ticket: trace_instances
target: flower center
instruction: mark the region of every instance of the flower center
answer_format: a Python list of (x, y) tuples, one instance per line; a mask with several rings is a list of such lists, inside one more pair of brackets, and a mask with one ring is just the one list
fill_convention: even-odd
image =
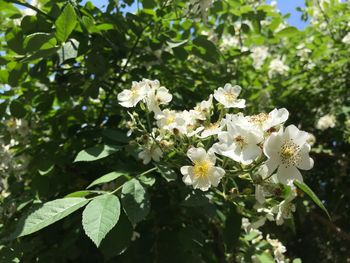
[(131, 97), (133, 97), (134, 98), (138, 96), (138, 89), (136, 87), (132, 87), (131, 90)]
[(225, 91), (224, 96), (228, 102), (234, 102), (236, 100), (237, 96), (235, 94), (227, 92), (226, 93)]
[(208, 174), (210, 167), (211, 169), (212, 164), (207, 160), (202, 160), (204, 161), (199, 161), (194, 163), (194, 173), (195, 177), (206, 177)]
[(265, 113), (261, 113), (259, 114), (250, 116), (250, 121), (255, 124), (260, 125), (266, 121), (267, 119), (268, 121), (269, 115)]
[(166, 119), (166, 125), (168, 125), (172, 124), (175, 120), (175, 116), (173, 115), (169, 115)]
[(281, 162), (286, 166), (286, 168), (299, 162), (301, 158), (299, 154), (300, 147), (298, 145), (291, 141), (287, 142), (286, 142), (282, 145), (281, 150), (279, 153), (281, 158)]
[(219, 127), (219, 123), (210, 123), (206, 128), (206, 130), (214, 130)]
[(237, 144), (242, 148), (246, 143), (243, 137), (239, 135), (240, 136), (235, 137), (234, 140), (236, 143)]

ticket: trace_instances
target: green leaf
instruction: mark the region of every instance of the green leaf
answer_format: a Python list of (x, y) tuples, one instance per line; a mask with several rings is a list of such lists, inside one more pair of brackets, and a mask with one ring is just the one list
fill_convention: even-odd
[(78, 41), (74, 39), (71, 39), (63, 45), (58, 51), (59, 59), (59, 63), (61, 64), (67, 60), (77, 57), (78, 53), (79, 42)]
[(93, 147), (80, 151), (74, 161), (75, 162), (85, 161), (83, 162), (95, 161), (104, 158), (119, 151), (122, 148), (119, 146), (114, 146), (103, 145), (99, 146)]
[(241, 231), (242, 220), (242, 216), (238, 213), (236, 207), (235, 207), (231, 205), (230, 210), (226, 218), (225, 222), (224, 231), (223, 229), (224, 240), (226, 244), (228, 250), (232, 252), (236, 247)]
[(80, 190), (82, 191), (77, 191), (69, 194), (65, 196), (65, 198), (80, 197), (84, 197), (90, 194), (91, 194), (91, 192), (86, 190)]
[(178, 42), (172, 42), (168, 41), (166, 42), (169, 47), (173, 49), (174, 48), (181, 46), (188, 42), (188, 39)]
[(163, 178), (168, 182), (176, 180), (178, 176), (176, 172), (167, 166), (163, 164), (158, 164), (156, 165), (158, 169), (157, 168), (158, 173), (160, 173)]
[(275, 261), (271, 255), (269, 253), (265, 252), (264, 253), (255, 255), (258, 260), (257, 262), (264, 263), (275, 263)]
[(57, 43), (56, 39), (53, 35), (48, 33), (38, 32), (27, 36), (24, 41), (24, 48), (29, 52), (33, 52), (39, 50), (49, 49), (55, 47)]
[(98, 247), (107, 234), (117, 223), (119, 219), (120, 213), (120, 204), (119, 199), (114, 195), (110, 194), (106, 194), (96, 198), (89, 203), (86, 207), (83, 212), (83, 216), (82, 221), (83, 227), (86, 234), (95, 244)]
[(300, 33), (298, 29), (294, 27), (289, 27), (285, 28), (276, 33), (276, 36), (281, 37), (288, 37), (293, 36)]
[(28, 57), (25, 57), (19, 62), (23, 63), (31, 61), (38, 59), (40, 59), (50, 57), (55, 54), (56, 54), (59, 49), (60, 48), (56, 46), (56, 47), (40, 50), (39, 50), (32, 55)]
[(106, 174), (95, 180), (88, 186), (86, 188), (88, 189), (92, 187), (93, 186), (100, 184), (106, 183), (114, 180), (124, 175), (126, 173), (120, 172), (113, 172)]
[(111, 258), (121, 254), (127, 249), (131, 241), (133, 234), (133, 228), (125, 213), (121, 211), (120, 217), (118, 222), (116, 226), (110, 231), (102, 241), (100, 245), (99, 249), (102, 253), (107, 261)]
[(331, 218), (327, 210), (323, 204), (319, 199), (315, 193), (305, 184), (295, 180), (294, 183), (295, 187), (296, 186), (311, 198), (315, 203), (318, 206), (326, 213), (330, 220), (331, 220)]
[(204, 36), (199, 36), (193, 40), (194, 48), (193, 46), (192, 52), (197, 56), (209, 62), (215, 63), (219, 60), (220, 54), (217, 49), (215, 44)]
[(16, 231), (13, 237), (19, 237), (31, 234), (56, 222), (67, 216), (82, 207), (87, 204), (89, 200), (82, 198), (64, 198), (51, 201), (44, 204), (36, 210), (31, 213), (28, 217), (24, 218), (18, 226)]
[(72, 5), (68, 3), (60, 15), (55, 22), (56, 30), (56, 38), (62, 42), (65, 42), (74, 29), (77, 22), (77, 18), (76, 14)]
[(18, 102), (17, 100), (13, 100), (10, 105), (10, 111), (11, 115), (17, 118), (22, 118), (26, 115), (26, 111), (22, 103)]
[(126, 133), (118, 130), (107, 129), (102, 131), (102, 135), (107, 138), (113, 141), (127, 144), (127, 142), (128, 144), (130, 139), (131, 138), (127, 137)]
[(147, 194), (145, 190), (138, 180), (132, 179), (124, 184), (122, 190), (122, 194), (121, 198), (124, 210), (130, 220), (134, 225), (146, 218), (149, 212), (150, 208), (150, 202)]

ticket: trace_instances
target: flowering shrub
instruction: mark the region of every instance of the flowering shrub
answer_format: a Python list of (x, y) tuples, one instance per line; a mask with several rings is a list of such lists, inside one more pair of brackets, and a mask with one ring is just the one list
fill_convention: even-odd
[(302, 19), (309, 22), (304, 30), (288, 25), (287, 17), (281, 14), (273, 1), (268, 5), (265, 0), (195, 0), (187, 1), (139, 0), (102, 1), (106, 4), (100, 9), (89, 2), (44, 0), (30, 1), (0, 0), (0, 135), (0, 203), (0, 262), (204, 262), (348, 262), (349, 218), (349, 165), (350, 119), (349, 4), (336, 0), (307, 1), (304, 8), (299, 9)]

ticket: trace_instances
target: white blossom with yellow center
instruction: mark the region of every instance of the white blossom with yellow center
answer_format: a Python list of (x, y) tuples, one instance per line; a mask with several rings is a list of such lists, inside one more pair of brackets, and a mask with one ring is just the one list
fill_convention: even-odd
[(144, 81), (140, 82), (133, 81), (131, 89), (126, 89), (119, 93), (117, 97), (118, 100), (120, 105), (127, 108), (134, 107), (141, 101), (145, 99), (148, 91), (149, 89), (149, 85), (145, 82)]
[[(251, 164), (255, 159), (261, 155), (262, 151), (258, 144), (263, 141), (263, 133), (253, 125), (247, 122), (245, 123), (237, 123), (233, 121), (226, 121), (227, 131), (221, 132), (218, 136), (219, 142), (214, 144), (213, 147), (217, 153), (221, 154), (245, 165)], [(232, 116), (231, 115), (232, 119), (237, 119), (236, 116)]]
[(228, 84), (225, 84), (224, 88), (220, 87), (216, 90), (214, 92), (214, 98), (226, 108), (245, 108), (245, 100), (243, 99), (237, 99), (241, 91), (241, 87), (237, 85), (233, 86), (232, 85), (227, 83)]
[(171, 110), (166, 109), (162, 111), (161, 110), (160, 114), (156, 115), (157, 120), (157, 124), (160, 129), (167, 130), (173, 132), (176, 130), (180, 133), (185, 134), (186, 132), (185, 121), (181, 113), (175, 112), (177, 111)]
[(266, 163), (268, 170), (268, 175), (271, 175), (277, 168), (277, 180), (281, 183), (286, 184), (292, 180), (296, 180), (303, 182), (302, 176), (298, 169), (307, 170), (311, 169), (314, 163), (312, 158), (309, 157), (310, 146), (307, 142), (308, 137), (308, 133), (300, 130), (293, 125), (289, 125), (285, 130), (281, 129), (277, 132), (271, 134), (267, 139), (264, 144), (263, 150), (268, 159)]
[(203, 191), (207, 191), (211, 186), (217, 187), (221, 179), (225, 174), (225, 170), (219, 167), (215, 167), (216, 158), (214, 152), (210, 149), (207, 153), (204, 148), (191, 148), (187, 151), (187, 155), (194, 165), (190, 166), (184, 166), (180, 169), (183, 176), (182, 181), (187, 185), (192, 185), (194, 189), (199, 189)]

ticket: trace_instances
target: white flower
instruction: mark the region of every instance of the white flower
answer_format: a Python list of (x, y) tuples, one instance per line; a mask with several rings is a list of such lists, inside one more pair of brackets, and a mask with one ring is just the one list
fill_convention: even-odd
[(285, 131), (281, 128), (278, 133), (273, 133), (268, 137), (263, 146), (264, 152), (268, 159), (266, 162), (268, 169), (268, 174), (272, 174), (277, 168), (277, 179), (280, 183), (287, 184), (289, 180), (298, 180), (303, 183), (302, 176), (298, 169), (307, 170), (312, 169), (314, 161), (309, 157), (310, 145), (307, 143), (308, 133), (300, 130), (292, 124), (285, 129)]
[(221, 179), (225, 174), (225, 170), (219, 167), (215, 167), (216, 158), (214, 152), (210, 149), (207, 153), (204, 148), (191, 148), (187, 151), (187, 155), (192, 162), (194, 166), (185, 166), (181, 167), (181, 172), (183, 175), (182, 181), (187, 185), (192, 185), (194, 189), (199, 189), (203, 191), (207, 191), (211, 186), (218, 186)]
[(223, 155), (243, 164), (247, 165), (252, 163), (257, 157), (261, 155), (262, 151), (258, 145), (263, 139), (263, 135), (261, 131), (257, 129), (252, 125), (239, 125), (232, 123), (227, 123), (227, 131), (222, 132), (218, 135), (219, 141), (218, 143), (215, 143), (213, 147), (217, 153)]
[(268, 48), (269, 47), (260, 46), (256, 46), (258, 47), (254, 47), (250, 50), (252, 51), (251, 56), (253, 60), (253, 65), (255, 69), (260, 69), (262, 65), (263, 65), (265, 60), (268, 56), (269, 55)]
[(323, 116), (317, 121), (316, 128), (320, 130), (324, 130), (330, 128), (334, 128), (336, 123), (336, 119), (334, 115), (328, 114)]
[(342, 38), (342, 42), (345, 44), (350, 44), (350, 32), (349, 32)]
[(147, 147), (138, 154), (138, 157), (143, 160), (143, 164), (147, 164), (152, 160), (156, 162), (159, 162), (161, 157), (163, 156), (162, 150), (157, 146), (158, 145), (154, 143), (149, 147)]
[(271, 78), (277, 74), (281, 75), (285, 75), (289, 70), (290, 68), (286, 65), (284, 63), (281, 59), (277, 58), (275, 59), (274, 59), (270, 62), (268, 75), (269, 75), (270, 79)]
[(213, 105), (212, 101), (213, 99), (213, 95), (210, 95), (208, 100), (205, 100), (199, 103), (194, 109), (195, 110), (191, 110), (191, 113), (195, 115), (197, 120), (206, 120), (210, 114), (210, 110), (212, 109)]
[(131, 89), (126, 89), (119, 93), (117, 97), (120, 105), (124, 107), (135, 107), (140, 101), (144, 100), (146, 96), (149, 89), (149, 86), (144, 82), (138, 82), (134, 81), (133, 80)]
[(199, 137), (202, 138), (206, 138), (210, 136), (216, 135), (220, 133), (222, 128), (221, 129), (220, 123), (216, 122), (218, 123), (211, 123), (207, 126), (204, 129)]
[(272, 246), (275, 260), (278, 262), (276, 263), (283, 263), (285, 262), (285, 258), (283, 254), (287, 251), (285, 246), (277, 239), (271, 239), (269, 234), (267, 234), (266, 239), (268, 243)]
[(163, 87), (156, 88), (152, 88), (148, 91), (146, 99), (146, 104), (148, 108), (148, 110), (153, 112), (157, 115), (161, 113), (161, 109), (158, 107), (161, 105), (166, 105), (172, 100), (172, 96), (166, 88), (162, 86)]
[(281, 225), (283, 224), (285, 219), (289, 219), (292, 218), (292, 213), (296, 211), (296, 208), (292, 201), (296, 196), (296, 195), (293, 190), (286, 199), (282, 201), (279, 205), (275, 206), (272, 208), (272, 212), (277, 214), (276, 217), (276, 223), (277, 225)]
[(227, 83), (228, 84), (225, 84), (224, 88), (220, 87), (216, 90), (214, 92), (214, 98), (223, 105), (227, 108), (233, 108), (231, 107), (238, 108), (244, 108), (245, 106), (245, 100), (243, 99), (237, 99), (241, 91), (241, 87), (237, 85), (233, 86), (232, 85)]
[(261, 113), (257, 115), (248, 116), (248, 120), (256, 126), (260, 128), (264, 131), (267, 131), (272, 128), (278, 125), (283, 123), (287, 120), (289, 116), (289, 112), (284, 108), (280, 108), (282, 109), (276, 109), (272, 110), (269, 114), (263, 113)]
[(164, 109), (160, 114), (156, 116), (157, 120), (157, 124), (160, 129), (168, 130), (169, 131), (174, 132), (174, 129), (178, 130), (181, 133), (185, 134), (186, 130), (185, 121), (181, 113), (177, 113), (176, 111), (172, 110)]
[(222, 41), (220, 45), (220, 48), (224, 50), (234, 47), (239, 47), (240, 43), (240, 41), (238, 37), (230, 35), (226, 35), (222, 36)]

